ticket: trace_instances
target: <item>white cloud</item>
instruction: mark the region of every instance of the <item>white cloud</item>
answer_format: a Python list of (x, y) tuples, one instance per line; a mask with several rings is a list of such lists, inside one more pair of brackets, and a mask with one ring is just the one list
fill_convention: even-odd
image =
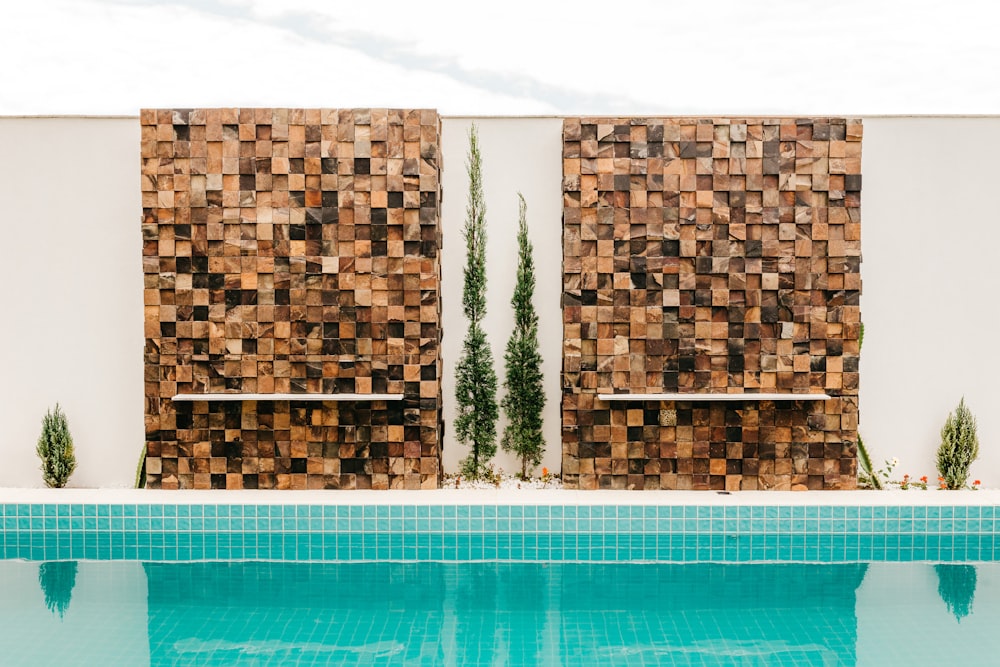
[(143, 107), (224, 106), (360, 106), (437, 107), (446, 99), (461, 107), (498, 109), (505, 113), (548, 113), (554, 109), (533, 100), (464, 83), (433, 71), (409, 69), (403, 64), (382, 61), (355, 49), (330, 44), (249, 18), (226, 17), (180, 5), (127, 5), (87, 0), (59, 0), (42, 3), (18, 3), (0, 24), (0, 56), (6, 64), (0, 77), (0, 114), (133, 114)]
[(14, 4), (0, 25), (0, 113), (133, 113), (143, 106), (425, 106), (450, 114), (620, 113), (792, 113), (829, 114), (917, 113), (1000, 113), (999, 46), (978, 3), (913, 1), (716, 0), (711, 3), (637, 0), (627, 3), (508, 0), (502, 3), (382, 0), (376, 3), (293, 0), (177, 0), (172, 3), (113, 0), (50, 0)]

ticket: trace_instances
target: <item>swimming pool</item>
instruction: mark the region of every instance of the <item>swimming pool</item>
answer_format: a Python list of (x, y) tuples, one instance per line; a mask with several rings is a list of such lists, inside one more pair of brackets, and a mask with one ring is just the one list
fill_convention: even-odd
[(548, 495), (520, 504), (495, 497), (477, 503), (461, 496), (377, 494), (323, 497), (347, 503), (279, 502), (287, 496), (180, 495), (184, 502), (167, 502), (164, 494), (113, 496), (110, 503), (69, 495), (65, 503), (27, 502), (0, 504), (0, 645), (5, 665), (62, 665), (780, 665), (992, 664), (1000, 651), (999, 509), (982, 493), (983, 504), (942, 504), (953, 495), (925, 494), (925, 504), (909, 504), (897, 496), (887, 505), (785, 503), (789, 496), (750, 495), (751, 503), (701, 495), (702, 504), (675, 495)]

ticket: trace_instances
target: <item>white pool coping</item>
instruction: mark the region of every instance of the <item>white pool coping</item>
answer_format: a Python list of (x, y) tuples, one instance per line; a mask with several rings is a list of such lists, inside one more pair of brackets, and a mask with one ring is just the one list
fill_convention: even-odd
[(151, 490), (112, 488), (92, 489), (0, 488), (0, 504), (20, 503), (35, 504), (221, 504), (290, 505), (565, 505), (592, 506), (596, 505), (815, 506), (967, 506), (1000, 505), (1000, 489), (986, 489), (977, 491), (901, 490), (879, 491), (738, 491), (727, 494), (711, 491), (620, 491), (608, 490), (588, 491), (557, 489), (449, 489), (412, 491), (332, 490), (291, 491), (275, 490)]

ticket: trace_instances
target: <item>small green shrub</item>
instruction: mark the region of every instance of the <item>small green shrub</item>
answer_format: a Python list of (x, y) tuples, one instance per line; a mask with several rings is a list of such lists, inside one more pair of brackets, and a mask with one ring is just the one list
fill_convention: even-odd
[(950, 413), (941, 431), (941, 442), (937, 454), (937, 469), (945, 488), (952, 490), (966, 488), (970, 466), (978, 458), (979, 448), (976, 419), (966, 406), (963, 397), (954, 413)]
[(47, 411), (42, 423), (42, 431), (38, 441), (36, 450), (41, 462), (41, 467), (43, 479), (47, 486), (54, 488), (61, 488), (65, 486), (75, 469), (76, 465), (72, 438), (70, 434), (66, 417), (57, 403), (54, 411)]

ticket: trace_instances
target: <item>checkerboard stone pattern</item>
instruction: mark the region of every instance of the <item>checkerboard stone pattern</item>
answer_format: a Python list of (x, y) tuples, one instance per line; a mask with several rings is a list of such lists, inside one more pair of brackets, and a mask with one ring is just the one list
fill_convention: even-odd
[[(437, 488), (440, 474), (440, 326), (439, 281), (440, 121), (436, 111), (380, 109), (165, 109), (141, 111), (142, 221), (145, 316), (145, 420), (149, 488)], [(403, 401), (314, 402), (290, 401), (173, 403), (175, 393), (403, 393)]]
[[(834, 489), (855, 487), (858, 383), (860, 264), (861, 121), (829, 118), (567, 118), (563, 130), (564, 261), (563, 474), (568, 487), (626, 489)], [(834, 400), (775, 402), (601, 402), (597, 393), (745, 392), (829, 393)]]

